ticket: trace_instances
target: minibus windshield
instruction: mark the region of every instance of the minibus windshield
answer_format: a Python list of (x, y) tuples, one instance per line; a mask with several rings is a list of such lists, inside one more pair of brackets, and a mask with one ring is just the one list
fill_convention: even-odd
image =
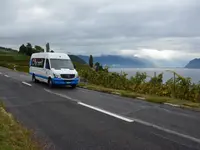
[(53, 68), (57, 70), (62, 69), (74, 69), (74, 67), (71, 61), (72, 60), (62, 59), (50, 59), (51, 64), (51, 68)]

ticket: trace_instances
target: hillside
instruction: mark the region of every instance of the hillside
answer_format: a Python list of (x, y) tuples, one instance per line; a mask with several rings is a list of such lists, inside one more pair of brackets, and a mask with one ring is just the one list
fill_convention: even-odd
[[(94, 62), (98, 62), (102, 64), (102, 65), (106, 65), (105, 64), (110, 66), (127, 67), (134, 67), (141, 68), (150, 67), (154, 67), (153, 63), (147, 60), (140, 58), (135, 57), (131, 58), (129, 57), (125, 57), (114, 55), (103, 55), (101, 56), (93, 57), (94, 61)], [(90, 56), (77, 55), (81, 58), (88, 63), (89, 57)]]
[(187, 68), (193, 68), (200, 69), (200, 58), (196, 58), (192, 60), (184, 67)]
[[(27, 56), (23, 54), (19, 54), (18, 51), (16, 51), (8, 49), (0, 48), (0, 66), (2, 66), (13, 69), (14, 65), (16, 65), (16, 69), (20, 71), (28, 72), (28, 68), (30, 57), (31, 56)], [(71, 58), (72, 62), (76, 65), (78, 70), (82, 68), (87, 68), (89, 67), (84, 60), (75, 55), (70, 55), (69, 57)]]
[(86, 62), (82, 59), (79, 57), (75, 55), (69, 55), (70, 59), (74, 62), (76, 62), (82, 64), (86, 64)]
[[(1, 57), (0, 61), (4, 61), (3, 60), (7, 61), (14, 60), (20, 57), (24, 57), (25, 59), (25, 60), (30, 58), (29, 56), (21, 55), (23, 54), (18, 54), (18, 51), (17, 50), (9, 49), (11, 48), (0, 47), (0, 59)], [(69, 55), (70, 59), (74, 62), (76, 62), (82, 64), (86, 64), (86, 62), (82, 59), (79, 57), (75, 55)]]

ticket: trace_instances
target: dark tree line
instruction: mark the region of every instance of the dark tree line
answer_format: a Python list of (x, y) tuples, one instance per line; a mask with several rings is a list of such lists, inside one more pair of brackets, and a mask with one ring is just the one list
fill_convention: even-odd
[(15, 52), (16, 52), (18, 51), (11, 48), (8, 48), (0, 46), (0, 50), (10, 51)]
[(32, 43), (27, 43), (26, 46), (23, 44), (21, 45), (19, 49), (19, 53), (24, 54), (30, 56), (34, 53), (40, 52), (44, 52), (44, 49), (41, 47), (37, 45), (36, 44), (33, 48), (31, 44)]

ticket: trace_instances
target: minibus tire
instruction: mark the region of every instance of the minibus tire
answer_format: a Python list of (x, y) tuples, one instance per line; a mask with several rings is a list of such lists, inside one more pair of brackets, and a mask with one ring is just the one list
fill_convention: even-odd
[(48, 84), (49, 88), (53, 88), (53, 83), (51, 78), (48, 79)]
[(32, 76), (32, 81), (36, 83), (40, 82), (36, 79), (34, 73)]
[(71, 86), (73, 89), (76, 88), (76, 85), (71, 85)]

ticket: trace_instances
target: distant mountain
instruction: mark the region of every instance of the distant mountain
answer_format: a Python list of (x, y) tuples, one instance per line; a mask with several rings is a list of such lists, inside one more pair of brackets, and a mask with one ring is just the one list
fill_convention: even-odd
[[(98, 56), (94, 57), (96, 56), (93, 57), (94, 61), (94, 63), (97, 62), (102, 63), (100, 64), (104, 65), (119, 67), (130, 67), (141, 68), (150, 67), (154, 67), (153, 63), (148, 60), (136, 57), (125, 57), (117, 55), (101, 55), (103, 56)], [(89, 59), (89, 56), (77, 55), (81, 58), (86, 62), (88, 63)]]
[(200, 58), (197, 58), (192, 60), (184, 67), (187, 68), (195, 68), (200, 69)]
[(82, 64), (87, 64), (83, 59), (75, 55), (69, 55), (70, 59), (74, 62), (76, 62)]

